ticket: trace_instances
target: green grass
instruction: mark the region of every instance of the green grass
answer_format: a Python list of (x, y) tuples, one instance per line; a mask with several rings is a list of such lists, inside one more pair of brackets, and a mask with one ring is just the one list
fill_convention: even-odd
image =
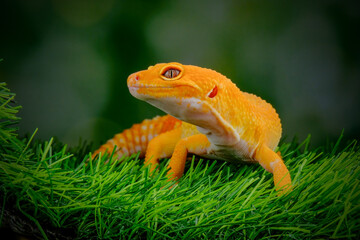
[(46, 239), (64, 238), (139, 239), (236, 239), (282, 238), (297, 239), (360, 238), (360, 193), (359, 189), (360, 171), (360, 149), (356, 141), (343, 145), (340, 137), (338, 142), (333, 145), (313, 150), (309, 148), (310, 137), (300, 144), (294, 142), (281, 144), (279, 148), (292, 176), (294, 188), (290, 194), (279, 197), (274, 190), (272, 176), (258, 165), (241, 165), (205, 160), (188, 161), (185, 174), (176, 186), (166, 180), (166, 160), (162, 162), (159, 172), (152, 177), (136, 155), (126, 158), (119, 164), (104, 164), (106, 160), (115, 161), (112, 157), (103, 156), (97, 161), (86, 162), (90, 155), (89, 148), (85, 143), (75, 149), (69, 150), (61, 142), (51, 139), (47, 142), (33, 141), (33, 136), (26, 138), (19, 138), (13, 125), (18, 119), (14, 116), (19, 109), (12, 102), (13, 95), (0, 83), (0, 139), (1, 143), (0, 180), (0, 226), (11, 227), (18, 232)]

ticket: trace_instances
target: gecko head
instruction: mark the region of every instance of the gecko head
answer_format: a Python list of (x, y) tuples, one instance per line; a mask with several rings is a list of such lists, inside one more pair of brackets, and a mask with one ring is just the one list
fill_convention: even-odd
[(223, 89), (224, 81), (231, 81), (215, 71), (208, 69), (190, 65), (183, 65), (179, 63), (173, 62), (171, 63), (163, 63), (152, 66), (145, 70), (134, 73), (129, 76), (127, 82), (130, 93), (138, 99), (143, 100), (180, 119), (184, 120), (188, 120), (188, 116), (197, 112), (201, 114), (202, 104), (205, 103), (215, 106), (220, 94)]

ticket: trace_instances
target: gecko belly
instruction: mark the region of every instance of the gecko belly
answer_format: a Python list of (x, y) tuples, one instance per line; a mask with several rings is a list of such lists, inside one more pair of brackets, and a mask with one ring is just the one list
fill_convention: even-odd
[(251, 148), (244, 140), (240, 140), (239, 142), (235, 144), (230, 146), (224, 145), (219, 145), (211, 144), (206, 154), (203, 155), (203, 157), (211, 159), (218, 160), (217, 159), (233, 163), (250, 162), (252, 163), (257, 161), (252, 158), (252, 157), (255, 151), (255, 148)]

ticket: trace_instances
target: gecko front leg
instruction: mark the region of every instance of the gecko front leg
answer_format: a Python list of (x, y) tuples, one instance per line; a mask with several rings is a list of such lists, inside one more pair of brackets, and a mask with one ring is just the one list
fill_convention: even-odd
[(197, 134), (180, 140), (176, 145), (168, 166), (169, 170), (167, 175), (169, 180), (179, 179), (183, 174), (188, 153), (200, 155), (205, 154), (210, 146), (210, 142), (204, 134)]
[(175, 129), (161, 134), (150, 140), (149, 144), (148, 144), (145, 156), (145, 165), (150, 165), (151, 172), (154, 170), (159, 163), (159, 158), (163, 158), (170, 157), (172, 154), (176, 145), (180, 139), (181, 137), (181, 129), (180, 127)]
[(274, 182), (277, 191), (281, 190), (280, 191), (279, 193), (285, 193), (291, 190), (291, 179), (290, 174), (279, 154), (277, 154), (268, 147), (265, 145), (261, 145), (256, 152), (254, 157), (260, 164), (264, 169), (273, 174)]

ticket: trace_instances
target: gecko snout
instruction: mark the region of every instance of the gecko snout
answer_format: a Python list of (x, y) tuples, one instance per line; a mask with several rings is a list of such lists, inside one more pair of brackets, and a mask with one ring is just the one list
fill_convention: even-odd
[(132, 86), (132, 85), (136, 84), (136, 82), (140, 80), (140, 75), (137, 71), (137, 73), (134, 73), (130, 75), (129, 76), (127, 80), (127, 82), (128, 86)]

